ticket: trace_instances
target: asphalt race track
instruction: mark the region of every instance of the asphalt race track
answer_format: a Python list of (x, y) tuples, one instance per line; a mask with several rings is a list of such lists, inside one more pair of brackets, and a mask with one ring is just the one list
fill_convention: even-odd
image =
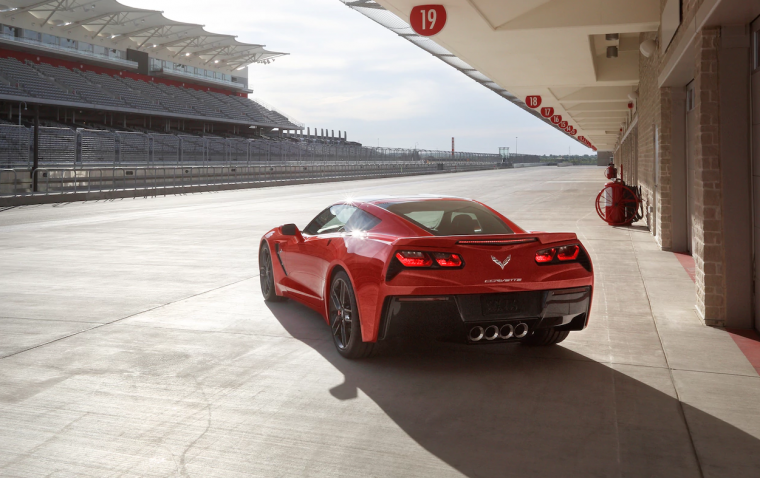
[[(10, 208), (0, 212), (0, 477), (245, 477), (335, 476), (600, 477), (757, 477), (760, 466), (760, 377), (727, 333), (701, 325), (694, 310), (694, 284), (673, 254), (661, 251), (643, 227), (611, 228), (596, 217), (593, 202), (605, 180), (598, 167), (534, 168), (292, 186), (174, 196)], [(269, 228), (293, 221), (301, 227), (328, 204), (352, 195), (438, 193), (476, 198), (506, 214), (527, 230), (577, 231), (595, 263), (596, 287), (590, 326), (553, 348), (530, 348), (517, 345), (468, 346), (427, 341), (388, 343), (377, 357), (357, 362), (342, 360), (334, 349), (327, 325), (313, 312), (290, 301), (269, 306), (261, 298), (256, 257), (259, 238)]]

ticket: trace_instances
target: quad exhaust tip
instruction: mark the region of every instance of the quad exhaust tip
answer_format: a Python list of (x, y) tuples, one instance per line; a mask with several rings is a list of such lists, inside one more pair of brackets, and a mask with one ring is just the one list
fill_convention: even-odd
[(512, 338), (523, 338), (527, 336), (529, 332), (529, 325), (521, 322), (516, 325), (509, 324), (505, 324), (500, 327), (496, 325), (490, 325), (486, 327), (478, 326), (472, 327), (468, 333), (469, 340), (473, 342), (478, 342), (483, 339), (488, 341), (492, 341), (498, 338), (505, 340)]
[(499, 330), (499, 337), (506, 340), (507, 339), (512, 338), (514, 335), (514, 327), (510, 324), (504, 324)]
[(476, 342), (480, 341), (484, 336), (484, 328), (479, 326), (476, 326), (471, 329), (469, 333), (469, 337), (471, 341)]
[(491, 325), (485, 328), (485, 339), (489, 341), (491, 341), (499, 337), (499, 328), (495, 325)]

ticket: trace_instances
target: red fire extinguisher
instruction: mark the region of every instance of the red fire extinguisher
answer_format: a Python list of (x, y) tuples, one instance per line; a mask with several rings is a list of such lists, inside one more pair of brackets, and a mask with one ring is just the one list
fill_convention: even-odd
[[(627, 225), (642, 218), (643, 214), (640, 190), (627, 186), (621, 178), (617, 178), (617, 170), (612, 162), (605, 171), (605, 176), (613, 181), (607, 182), (596, 198), (596, 210), (599, 217), (610, 225), (615, 226)], [(622, 164), (621, 166), (621, 177), (622, 175)]]
[(617, 169), (612, 161), (611, 161), (605, 171), (605, 177), (608, 179), (615, 179), (617, 176)]

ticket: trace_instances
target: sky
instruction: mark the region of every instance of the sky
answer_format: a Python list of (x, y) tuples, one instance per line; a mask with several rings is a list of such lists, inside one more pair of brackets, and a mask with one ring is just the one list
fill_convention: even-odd
[(347, 131), (348, 139), (369, 146), (450, 150), (452, 137), (456, 138), (456, 151), (496, 153), (501, 145), (523, 154), (592, 154), (590, 150), (512, 104), (416, 46), (346, 6), (340, 0), (217, 0), (121, 0), (125, 5), (161, 10), (173, 20), (203, 24), (209, 32), (237, 35), (239, 41), (266, 45), (269, 50), (290, 53), (267, 65), (255, 64), (249, 67), (249, 87), (255, 91), (252, 95), (310, 127)]

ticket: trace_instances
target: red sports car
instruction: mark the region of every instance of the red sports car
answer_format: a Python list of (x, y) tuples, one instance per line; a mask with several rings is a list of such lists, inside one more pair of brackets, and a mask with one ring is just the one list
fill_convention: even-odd
[(330, 326), (338, 352), (349, 359), (369, 356), (376, 342), (393, 336), (414, 333), (434, 334), (438, 337), (451, 337), (473, 344), (519, 342), (532, 345), (551, 345), (563, 341), (570, 332), (586, 328), (592, 298), (593, 272), (590, 257), (574, 233), (527, 232), (496, 211), (474, 200), (452, 197), (414, 196), (364, 198), (335, 204), (322, 211), (301, 232), (293, 223), (278, 227), (263, 235), (259, 250), (260, 284), (265, 301), (276, 301), (291, 298), (319, 312)]

